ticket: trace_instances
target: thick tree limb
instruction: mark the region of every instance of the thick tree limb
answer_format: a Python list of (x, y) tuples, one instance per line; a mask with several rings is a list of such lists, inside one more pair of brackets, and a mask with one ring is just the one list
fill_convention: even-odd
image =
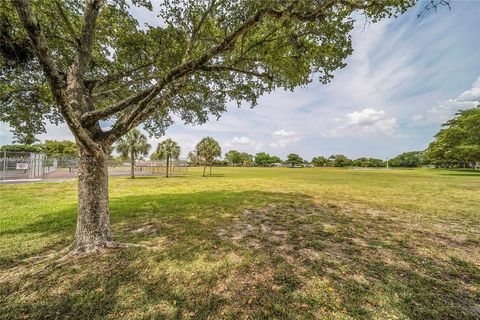
[(155, 87), (152, 86), (120, 101), (110, 106), (105, 108), (87, 112), (82, 115), (81, 120), (83, 124), (88, 126), (98, 120), (106, 118), (129, 107), (138, 103), (152, 93)]
[(34, 49), (47, 79), (52, 87), (52, 91), (58, 103), (62, 103), (62, 98), (60, 94), (60, 89), (62, 86), (58, 72), (54, 64), (53, 59), (44, 34), (37, 20), (32, 7), (28, 0), (14, 0), (13, 3), (22, 24), (27, 32)]
[(86, 0), (83, 25), (80, 38), (78, 50), (74, 65), (76, 70), (75, 71), (77, 78), (80, 79), (82, 78), (86, 71), (92, 55), (92, 49), (93, 49), (96, 21), (100, 8), (102, 4), (103, 0)]
[[(105, 144), (109, 145), (113, 143), (117, 140), (123, 135), (140, 124), (148, 118), (151, 114), (153, 112), (159, 108), (164, 107), (171, 99), (174, 96), (184, 87), (185, 83), (180, 81), (179, 83), (170, 87), (166, 90), (164, 95), (160, 98), (159, 103), (155, 104), (151, 103), (152, 99), (146, 98), (143, 102), (142, 100), (143, 106), (136, 107), (128, 116), (120, 118), (110, 131), (106, 132)], [(152, 93), (153, 97), (157, 96), (158, 93)]]
[(74, 113), (65, 94), (64, 85), (61, 81), (60, 77), (53, 62), (53, 59), (44, 34), (37, 20), (31, 4), (28, 0), (12, 0), (23, 26), (27, 32), (30, 40), (34, 48), (40, 64), (51, 87), (53, 95), (67, 124), (79, 142), (88, 150), (93, 153), (99, 152), (99, 146), (95, 143), (82, 126), (80, 122)]

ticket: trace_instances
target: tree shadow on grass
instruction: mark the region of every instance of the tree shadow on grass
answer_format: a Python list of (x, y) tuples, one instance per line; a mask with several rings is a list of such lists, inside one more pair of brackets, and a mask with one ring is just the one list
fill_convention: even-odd
[[(45, 271), (33, 277), (29, 276), (2, 284), (0, 291), (0, 318), (106, 318), (215, 319), (219, 318), (236, 319), (248, 317), (259, 319), (357, 318), (466, 319), (479, 318), (478, 287), (480, 275), (477, 265), (464, 258), (449, 255), (449, 249), (467, 253), (478, 246), (478, 242), (455, 242), (446, 234), (435, 233), (409, 225), (408, 221), (391, 218), (388, 214), (354, 211), (339, 207), (318, 205), (310, 197), (296, 193), (249, 192), (205, 192), (151, 196), (127, 196), (110, 199), (114, 236), (120, 241), (140, 243), (151, 246), (153, 250), (137, 249), (116, 250), (99, 256), (84, 257)], [(66, 212), (59, 212), (16, 231), (25, 233), (41, 230), (45, 232), (69, 232), (74, 226), (74, 222), (47, 227)]]

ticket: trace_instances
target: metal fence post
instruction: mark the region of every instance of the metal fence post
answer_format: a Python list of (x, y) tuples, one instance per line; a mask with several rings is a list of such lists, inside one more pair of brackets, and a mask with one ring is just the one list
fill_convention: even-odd
[(4, 151), (3, 164), (3, 169), (2, 180), (4, 180), (6, 176), (6, 151)]

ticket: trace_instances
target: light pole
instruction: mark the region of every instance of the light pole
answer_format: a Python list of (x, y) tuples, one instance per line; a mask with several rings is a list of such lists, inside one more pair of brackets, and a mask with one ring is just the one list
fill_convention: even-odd
[(389, 169), (389, 159), (387, 156), (386, 161), (386, 168)]

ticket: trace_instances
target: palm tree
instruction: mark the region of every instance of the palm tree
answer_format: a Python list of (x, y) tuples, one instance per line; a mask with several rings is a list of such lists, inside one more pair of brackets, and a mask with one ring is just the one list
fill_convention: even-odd
[(166, 159), (166, 176), (168, 179), (169, 175), (169, 163), (171, 158), (176, 159), (178, 159), (181, 150), (180, 147), (177, 142), (173, 141), (173, 140), (169, 138), (159, 144), (158, 145), (156, 151), (152, 157), (152, 159)]
[(196, 146), (196, 152), (198, 156), (204, 160), (204, 165), (203, 176), (205, 176), (205, 172), (207, 164), (211, 165), (210, 166), (210, 175), (211, 173), (213, 160), (217, 157), (221, 156), (221, 148), (218, 142), (211, 137), (204, 137)]
[(116, 149), (121, 155), (122, 158), (126, 159), (130, 159), (131, 163), (131, 178), (134, 179), (134, 175), (135, 159), (140, 156), (146, 156), (151, 148), (147, 141), (147, 137), (143, 134), (137, 129), (133, 129), (120, 139), (117, 144)]

